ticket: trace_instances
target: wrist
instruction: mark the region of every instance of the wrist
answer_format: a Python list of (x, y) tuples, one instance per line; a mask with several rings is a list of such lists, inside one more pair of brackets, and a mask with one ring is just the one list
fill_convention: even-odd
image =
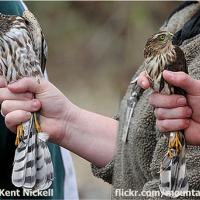
[(63, 136), (62, 140), (61, 140), (59, 145), (64, 146), (62, 147), (68, 148), (69, 144), (71, 140), (72, 134), (73, 136), (73, 131), (77, 125), (77, 122), (80, 115), (82, 109), (67, 100), (69, 102), (65, 103), (68, 105), (65, 108), (65, 113), (63, 119), (62, 117), (63, 132)]

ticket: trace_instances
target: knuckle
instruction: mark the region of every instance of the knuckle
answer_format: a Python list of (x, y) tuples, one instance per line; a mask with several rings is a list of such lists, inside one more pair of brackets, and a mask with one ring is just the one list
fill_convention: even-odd
[(171, 108), (175, 107), (177, 104), (177, 96), (171, 95), (169, 95), (165, 97), (164, 102), (166, 103), (166, 107)]

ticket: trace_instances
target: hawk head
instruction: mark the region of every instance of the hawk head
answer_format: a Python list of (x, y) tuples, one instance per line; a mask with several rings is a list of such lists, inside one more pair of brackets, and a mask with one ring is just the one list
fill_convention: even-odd
[(146, 58), (158, 55), (164, 53), (165, 53), (173, 47), (172, 42), (173, 34), (170, 32), (167, 31), (163, 31), (156, 34), (155, 34), (148, 39), (146, 44), (145, 46), (144, 53), (144, 57)]

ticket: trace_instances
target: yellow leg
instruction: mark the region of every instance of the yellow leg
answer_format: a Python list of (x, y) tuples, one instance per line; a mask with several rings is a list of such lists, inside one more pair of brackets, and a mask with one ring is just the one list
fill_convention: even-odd
[(166, 154), (168, 157), (172, 158), (173, 156), (173, 152), (172, 154), (171, 149), (168, 149), (167, 153)]
[(168, 151), (167, 151), (166, 155), (171, 158), (173, 157), (173, 154), (171, 150), (173, 146), (173, 141), (169, 141), (168, 147)]
[(23, 135), (23, 133), (24, 133), (22, 124), (21, 124), (17, 126), (17, 133), (15, 143), (16, 146), (18, 146)]
[(174, 139), (171, 141), (169, 141), (167, 154), (171, 159), (173, 156), (173, 154), (171, 149), (173, 148), (174, 150), (175, 148), (178, 154), (181, 150), (182, 149), (182, 145), (179, 138), (179, 133), (177, 132)]
[(33, 113), (34, 117), (35, 125), (35, 127), (38, 133), (41, 132), (42, 132), (41, 128), (38, 121), (36, 113)]
[(179, 137), (178, 133), (177, 131), (175, 138), (175, 147), (178, 153), (179, 152), (180, 152), (182, 148), (182, 147)]

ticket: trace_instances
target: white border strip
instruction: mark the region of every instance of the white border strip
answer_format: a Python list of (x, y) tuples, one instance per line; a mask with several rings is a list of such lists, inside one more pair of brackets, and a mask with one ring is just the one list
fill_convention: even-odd
[(64, 199), (67, 200), (78, 200), (79, 198), (78, 194), (76, 178), (73, 164), (71, 156), (69, 151), (64, 148), (60, 147), (61, 151), (61, 153), (65, 170), (65, 174), (64, 189)]

